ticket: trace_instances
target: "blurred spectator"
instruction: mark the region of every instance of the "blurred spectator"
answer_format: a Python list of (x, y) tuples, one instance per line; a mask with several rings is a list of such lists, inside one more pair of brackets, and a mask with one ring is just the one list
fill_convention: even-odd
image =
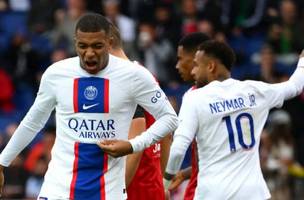
[(141, 58), (141, 62), (162, 84), (167, 84), (173, 79), (168, 72), (168, 64), (173, 57), (174, 56), (174, 52), (173, 48), (170, 43), (166, 38), (158, 38), (156, 32), (156, 28), (154, 24), (148, 22), (144, 22), (139, 25), (138, 45), (139, 51)]
[(73, 42), (74, 38), (74, 31), (76, 23), (79, 17), (86, 12), (86, 1), (84, 0), (66, 0), (66, 10), (59, 10), (56, 14), (56, 24), (54, 30), (52, 34), (52, 38), (53, 44), (55, 48), (66, 48), (69, 54), (69, 56), (73, 56), (76, 55)]
[(216, 31), (223, 31), (223, 25), (221, 20), (222, 12), (222, 0), (206, 0), (202, 1), (198, 1), (198, 6), (200, 10), (199, 17), (201, 19), (209, 21), (212, 23)]
[(0, 12), (2, 12), (8, 9), (8, 4), (6, 0), (0, 0)]
[(292, 130), (294, 141), (295, 139), (295, 151), (296, 159), (303, 167), (304, 165), (304, 147), (303, 149), (304, 141), (304, 125), (303, 121), (304, 117), (304, 92), (302, 92), (302, 94), (298, 96), (298, 97), (291, 100), (286, 101), (283, 106), (283, 109), (290, 113), (292, 119), (293, 125), (293, 130)]
[(182, 0), (181, 5), (182, 24), (182, 35), (186, 35), (190, 33), (197, 32), (197, 23), (199, 15), (199, 13), (197, 5), (197, 0)]
[(0, 112), (12, 112), (14, 109), (15, 108), (13, 103), (14, 87), (10, 76), (4, 70), (0, 68), (0, 92), (1, 90), (0, 97)]
[(124, 50), (129, 58), (134, 59), (136, 56), (134, 43), (135, 39), (135, 21), (132, 19), (124, 15), (120, 12), (120, 4), (119, 0), (104, 0), (103, 3), (103, 11), (105, 15), (119, 30), (122, 33), (121, 36), (123, 43)]
[(55, 139), (55, 135), (56, 135), (55, 131), (55, 127), (48, 127), (44, 132), (44, 133), (41, 140), (32, 147), (29, 151), (26, 158), (25, 157), (24, 166), (25, 168), (28, 172), (33, 173), (35, 170), (36, 166), (39, 161), (39, 160), (42, 156), (47, 163), (48, 163), (51, 157), (51, 150), (53, 146)]
[(128, 8), (130, 12), (130, 16), (134, 17), (132, 18), (134, 19), (144, 21), (149, 21), (153, 19), (154, 17), (154, 13), (155, 5), (157, 1), (153, 0), (144, 0), (146, 1), (138, 0), (129, 0), (129, 4)]
[(264, 15), (265, 15), (266, 4), (267, 0), (225, 0), (223, 1), (222, 2), (222, 13), (223, 13), (221, 17), (222, 24), (229, 30), (230, 29), (241, 29), (242, 31), (251, 32), (261, 31), (261, 27), (263, 20), (262, 20)]
[(26, 12), (29, 11), (30, 7), (31, 7), (30, 2), (31, 4), (30, 0), (8, 0), (10, 9), (14, 11)]
[(181, 37), (181, 22), (174, 10), (174, 6), (172, 4), (166, 3), (159, 3), (156, 5), (155, 12), (156, 28), (158, 37), (163, 38), (170, 39), (168, 40), (172, 43), (170, 44), (176, 48), (178, 47), (176, 46), (178, 42)]
[(59, 9), (63, 9), (63, 7), (60, 2), (60, 0), (38, 0), (36, 1), (31, 1), (31, 5), (28, 18), (28, 25), (30, 30), (34, 33), (41, 33), (52, 30), (54, 28), (55, 24), (55, 20), (56, 12), (60, 11), (59, 10)]
[[(25, 191), (25, 183), (27, 178), (27, 174), (23, 167), (24, 157), (24, 153), (23, 151), (21, 155), (20, 153), (12, 163), (10, 168), (7, 168), (4, 172), (4, 174), (6, 182), (5, 186), (3, 190), (2, 198), (7, 199), (20, 199), (24, 197)], [(10, 123), (6, 128), (5, 131), (7, 141), (11, 138), (18, 125), (14, 123)]]
[[(301, 34), (300, 28), (297, 22), (298, 16), (298, 11), (295, 3), (291, 0), (282, 0), (280, 4), (278, 16), (277, 20), (273, 22), (268, 31), (268, 41), (273, 47), (277, 53), (282, 54), (287, 54), (296, 53), (300, 51), (303, 47), (303, 40)], [(293, 57), (294, 60), (288, 61), (289, 64), (294, 63), (297, 58)]]
[(204, 33), (211, 38), (214, 38), (215, 36), (216, 31), (214, 26), (212, 22), (206, 19), (201, 19), (203, 20), (199, 20), (197, 24), (198, 31)]
[(25, 195), (27, 199), (28, 200), (35, 200), (39, 194), (43, 182), (44, 176), (45, 172), (46, 173), (48, 166), (48, 162), (49, 160), (43, 156), (42, 156), (38, 158), (36, 165), (35, 165), (33, 170), (30, 174), (26, 182), (25, 189)]
[[(261, 47), (260, 53), (255, 54), (252, 59), (255, 64), (252, 71), (253, 79), (264, 81), (268, 83), (278, 83), (283, 81), (287, 79), (289, 74), (285, 71), (287, 70), (284, 71), (287, 67), (277, 62), (277, 58), (275, 53), (271, 46), (267, 44), (263, 44), (265, 45)], [(253, 74), (257, 73), (257, 75), (253, 75)]]
[(291, 132), (291, 120), (290, 116), (286, 111), (282, 110), (276, 110), (270, 114), (267, 127), (264, 133), (263, 140), (268, 139), (267, 146), (266, 146), (264, 141), (264, 148), (268, 149), (267, 157), (263, 166), (264, 174), (272, 195), (272, 199), (279, 200), (287, 200), (291, 199), (291, 189), (290, 184), (291, 178), (288, 169), (295, 163), (294, 156), (294, 143), (293, 138)]
[(22, 164), (24, 159), (22, 155), (18, 155), (15, 160), (11, 163), (10, 168), (6, 169), (4, 172), (4, 174), (6, 182), (5, 186), (3, 190), (3, 193), (1, 197), (5, 199), (20, 199), (24, 197), (25, 191), (25, 184), (27, 176)]
[(68, 58), (68, 53), (66, 49), (62, 48), (57, 48), (59, 49), (55, 49), (52, 53), (51, 58), (51, 62), (54, 63), (64, 59)]
[(41, 49), (34, 49), (36, 48), (26, 35), (20, 34), (17, 33), (13, 36), (10, 47), (7, 51), (5, 55), (9, 66), (9, 72), (13, 78), (13, 80), (17, 87), (22, 84), (26, 84), (36, 89), (38, 88), (38, 81), (36, 75), (37, 72), (46, 70), (42, 67), (47, 65), (45, 64), (49, 58), (49, 50), (47, 46), (48, 44), (44, 39), (37, 36), (34, 40), (38, 41), (43, 42), (44, 49), (40, 50)]
[(102, 7), (102, 4), (103, 0), (86, 0), (86, 7), (88, 11), (96, 13), (100, 13), (101, 15), (101, 11), (102, 12), (100, 8)]

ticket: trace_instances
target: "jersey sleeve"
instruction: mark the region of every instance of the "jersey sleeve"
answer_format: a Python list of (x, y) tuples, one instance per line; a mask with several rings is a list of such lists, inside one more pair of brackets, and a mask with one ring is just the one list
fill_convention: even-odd
[(193, 98), (188, 94), (184, 96), (179, 115), (179, 125), (174, 134), (174, 137), (172, 145), (171, 144), (170, 154), (167, 166), (166, 171), (169, 174), (176, 174), (180, 168), (186, 152), (189, 146), (195, 137), (196, 134), (199, 126), (198, 116), (197, 111), (195, 107), (195, 103), (194, 98)]
[(2, 152), (0, 156), (0, 164), (4, 166), (9, 166), (10, 164), (15, 158), (33, 139), (39, 131), (43, 128), (51, 113), (55, 106), (55, 96), (52, 88), (50, 82), (51, 79), (46, 72), (42, 77), (39, 89), (35, 101), (30, 109), (14, 133), (12, 137), (5, 148)]
[(151, 114), (156, 120), (154, 124), (148, 129), (139, 136), (131, 140), (130, 141), (134, 152), (140, 151), (146, 148), (160, 140), (165, 136), (176, 129), (177, 125), (177, 117), (175, 112), (168, 99), (152, 75), (145, 68), (141, 67), (136, 67), (138, 68), (135, 72), (134, 79), (134, 83), (132, 91), (135, 102), (141, 106)]
[(268, 104), (270, 108), (275, 107), (280, 107), (283, 105), (284, 101), (292, 98), (296, 96), (302, 92), (304, 85), (304, 58), (301, 58), (298, 63), (298, 65), (295, 71), (292, 75), (289, 80), (281, 83), (273, 84), (267, 84), (265, 83), (262, 85), (260, 87), (266, 97), (267, 101), (267, 105)]

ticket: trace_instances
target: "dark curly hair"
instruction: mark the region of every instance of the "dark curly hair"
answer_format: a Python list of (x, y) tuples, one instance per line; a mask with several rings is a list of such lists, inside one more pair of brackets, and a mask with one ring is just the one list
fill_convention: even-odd
[(108, 35), (110, 32), (110, 22), (103, 16), (99, 14), (95, 13), (87, 13), (80, 17), (76, 25), (75, 29), (75, 33), (79, 30), (83, 32), (98, 32), (103, 30)]
[(235, 54), (231, 47), (229, 47), (226, 43), (220, 42), (214, 40), (211, 40), (204, 42), (200, 45), (198, 49), (201, 51), (204, 51), (206, 55), (208, 55), (217, 59), (230, 71), (235, 62), (236, 58)]

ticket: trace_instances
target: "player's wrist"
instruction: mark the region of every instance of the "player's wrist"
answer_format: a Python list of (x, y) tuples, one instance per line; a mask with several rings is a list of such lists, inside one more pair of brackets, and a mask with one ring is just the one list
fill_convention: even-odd
[(169, 190), (168, 189), (171, 183), (171, 180), (165, 179), (167, 178), (163, 178), (163, 183), (165, 190)]
[(297, 67), (304, 67), (304, 57), (300, 57), (298, 62)]
[(186, 175), (184, 170), (182, 170), (179, 172), (178, 173), (182, 180), (185, 180), (186, 179)]

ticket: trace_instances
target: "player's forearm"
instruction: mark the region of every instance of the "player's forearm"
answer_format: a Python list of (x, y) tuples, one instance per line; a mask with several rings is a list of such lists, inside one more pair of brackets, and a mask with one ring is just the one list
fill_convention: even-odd
[(0, 172), (3, 172), (5, 168), (6, 167), (0, 164)]
[(298, 65), (297, 63), (297, 68), (290, 78), (289, 81), (293, 83), (295, 90), (295, 95), (297, 95), (301, 92), (302, 92), (304, 85), (304, 57), (301, 57), (299, 60)]
[(185, 152), (184, 153), (181, 151), (174, 151), (176, 150), (174, 146), (175, 146), (174, 141), (171, 148), (171, 149), (169, 158), (167, 167), (165, 172), (164, 175), (163, 183), (166, 190), (169, 188), (169, 184), (170, 185), (172, 180), (177, 173), (181, 166), (182, 162), (184, 158)]
[(128, 187), (136, 173), (137, 170), (141, 159), (142, 153), (143, 152), (139, 152), (137, 153), (129, 154), (126, 159), (126, 172), (125, 177), (126, 187)]
[(0, 165), (2, 165), (6, 167), (10, 165), (10, 164), (23, 149), (31, 142), (36, 135), (32, 130), (26, 127), (21, 124), (17, 129), (13, 135), (9, 142), (2, 152), (0, 156)]
[(173, 142), (171, 146), (169, 158), (168, 163), (166, 169), (166, 173), (169, 174), (174, 175), (178, 172), (180, 168), (185, 155), (185, 153), (189, 146), (192, 140), (191, 138), (187, 138), (184, 134), (179, 134), (179, 132), (176, 132), (174, 138)]
[(163, 175), (165, 172), (165, 171), (168, 161), (170, 150), (171, 145), (172, 141), (172, 136), (173, 135), (169, 134), (168, 135), (164, 137), (161, 141), (161, 154), (160, 161), (162, 173)]
[(49, 117), (49, 114), (39, 110), (34, 104), (14, 133), (8, 144), (2, 152), (0, 156), (0, 164), (7, 167), (24, 148), (31, 142), (38, 132), (42, 129), (46, 122)]
[(158, 119), (148, 130), (144, 132), (139, 136), (135, 138), (130, 140), (133, 150), (133, 152), (136, 152), (141, 151), (164, 138), (168, 133), (172, 132), (176, 129), (178, 124), (178, 120), (176, 114), (173, 112), (167, 112)]
[[(138, 152), (138, 153), (129, 154), (126, 159), (126, 173), (125, 177), (126, 183), (126, 187), (128, 187), (136, 173), (137, 169), (139, 165), (142, 154), (142, 152)], [(129, 131), (128, 139), (130, 139), (134, 138), (142, 133), (146, 128), (146, 122), (144, 117), (140, 117), (132, 120), (131, 125)]]

